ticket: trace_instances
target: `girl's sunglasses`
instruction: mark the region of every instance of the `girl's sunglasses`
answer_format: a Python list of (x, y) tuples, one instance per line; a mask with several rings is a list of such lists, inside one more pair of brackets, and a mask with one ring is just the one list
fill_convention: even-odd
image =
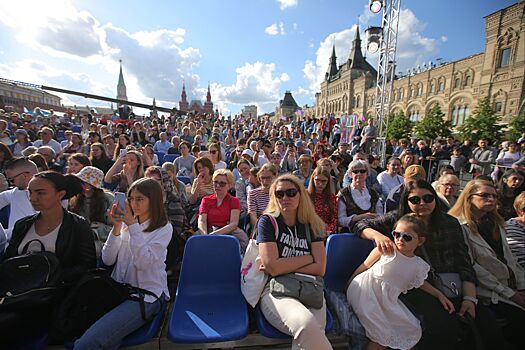
[(288, 198), (292, 198), (294, 197), (298, 194), (298, 190), (294, 188), (289, 188), (291, 189), (283, 190), (276, 190), (275, 192), (275, 196), (279, 199), (280, 199), (284, 198), (285, 194)]
[(408, 201), (413, 204), (416, 205), (420, 204), (423, 200), (424, 203), (432, 203), (435, 199), (434, 195), (432, 194), (427, 194), (420, 197), (418, 196), (413, 196), (408, 198)]
[(396, 231), (392, 231), (392, 235), (395, 239), (399, 239), (401, 237), (404, 241), (408, 243), (409, 242), (416, 238), (407, 233), (400, 232)]

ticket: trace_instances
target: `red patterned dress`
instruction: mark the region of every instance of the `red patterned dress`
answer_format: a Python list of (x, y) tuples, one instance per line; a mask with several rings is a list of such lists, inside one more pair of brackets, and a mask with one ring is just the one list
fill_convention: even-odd
[(330, 200), (332, 209), (331, 210), (329, 204), (324, 201), (322, 196), (314, 193), (314, 205), (316, 213), (321, 217), (326, 224), (326, 233), (332, 233), (337, 232), (337, 212), (336, 195), (331, 193)]

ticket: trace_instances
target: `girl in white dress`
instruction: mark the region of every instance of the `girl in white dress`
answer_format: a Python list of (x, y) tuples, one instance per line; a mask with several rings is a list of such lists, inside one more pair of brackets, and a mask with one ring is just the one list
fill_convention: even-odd
[(347, 300), (352, 307), (366, 331), (367, 336), (370, 340), (367, 349), (384, 349), (388, 347), (394, 349), (411, 349), (416, 345), (421, 337), (422, 331), (419, 321), (403, 303), (398, 298), (401, 293), (405, 293), (412, 288), (419, 288), (439, 299), (444, 308), (450, 313), (454, 312), (454, 307), (450, 300), (441, 292), (425, 281), (430, 267), (424, 260), (415, 255), (414, 251), (425, 242), (426, 224), (414, 214), (407, 214), (398, 220), (392, 233), (396, 247), (394, 254), (390, 256), (380, 254), (377, 248), (374, 248), (363, 264), (352, 275), (347, 290)]

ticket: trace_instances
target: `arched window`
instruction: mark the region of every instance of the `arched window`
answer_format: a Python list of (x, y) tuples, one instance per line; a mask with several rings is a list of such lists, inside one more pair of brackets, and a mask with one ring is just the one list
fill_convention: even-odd
[(400, 93), (400, 98), (401, 100), (404, 99), (404, 90), (405, 89), (401, 88)]
[(443, 92), (444, 91), (445, 83), (446, 82), (444, 79), (440, 81), (439, 84), (439, 92)]
[(356, 108), (359, 108), (360, 106), (360, 96), (357, 96), (356, 103)]
[(458, 89), (460, 86), (460, 79), (458, 78), (456, 78), (454, 82), (454, 89)]
[(472, 79), (470, 75), (468, 75), (465, 80), (465, 86), (468, 87), (471, 85), (471, 81)]
[(355, 108), (356, 106), (356, 97), (354, 96), (352, 100), (352, 108)]
[(418, 84), (417, 89), (417, 96), (421, 96), (422, 94), (422, 84)]
[(458, 121), (457, 120), (458, 112), (458, 108), (456, 105), (452, 111), (451, 120), (451, 122), (452, 126), (456, 126)]
[(430, 87), (430, 91), (431, 93), (435, 93), (435, 84), (436, 83), (432, 82)]

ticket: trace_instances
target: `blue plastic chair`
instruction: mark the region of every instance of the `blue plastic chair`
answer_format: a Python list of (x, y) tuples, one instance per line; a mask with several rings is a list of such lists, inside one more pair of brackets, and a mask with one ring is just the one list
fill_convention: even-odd
[(1, 209), (0, 212), (0, 224), (4, 227), (2, 228), (7, 229), (9, 225), (10, 207), (10, 205), (7, 205)]
[(108, 183), (104, 182), (103, 185), (104, 188), (109, 190), (109, 191), (113, 192), (117, 189), (118, 185), (118, 182), (112, 183)]
[(353, 234), (334, 234), (329, 236), (326, 244), (327, 262), (325, 275), (324, 277), (325, 289), (340, 292), (344, 292), (345, 285), (355, 270), (366, 258), (374, 247), (374, 242), (369, 240), (362, 239)]
[(164, 157), (162, 164), (169, 162), (169, 163), (173, 163), (173, 161), (180, 155), (176, 154), (166, 154)]
[(161, 152), (155, 152), (155, 153), (157, 156), (159, 164), (161, 165), (163, 164), (164, 158), (166, 154), (167, 153)]
[(82, 126), (80, 125), (73, 125), (72, 128), (72, 132), (77, 133), (81, 133), (82, 129)]
[(247, 304), (240, 290), (240, 272), (241, 260), (239, 243), (235, 237), (224, 235), (199, 235), (190, 237), (186, 244), (177, 292), (169, 322), (167, 336), (169, 340), (175, 343), (206, 343), (232, 341), (242, 339), (248, 335), (249, 328)]
[[(158, 334), (163, 319), (166, 312), (167, 306), (167, 301), (161, 301), (161, 309), (159, 313), (151, 320), (135, 331), (124, 338), (121, 344), (120, 348), (124, 348), (144, 344), (148, 342)], [(74, 349), (74, 341), (68, 341), (63, 344), (68, 349)]]
[(60, 142), (64, 140), (65, 140), (65, 134), (64, 130), (58, 130), (57, 133), (56, 137), (58, 142)]
[(186, 176), (177, 176), (177, 179), (182, 182), (186, 185), (191, 185), (192, 183), (192, 181), (190, 177)]
[[(274, 327), (267, 321), (262, 312), (260, 308), (259, 303), (255, 308), (255, 315), (256, 323), (260, 333), (264, 336), (268, 338), (279, 339), (288, 339), (292, 337), (287, 334), (283, 333)], [(333, 328), (333, 318), (330, 312), (327, 307), (326, 312), (326, 320), (325, 333), (331, 332)]]

